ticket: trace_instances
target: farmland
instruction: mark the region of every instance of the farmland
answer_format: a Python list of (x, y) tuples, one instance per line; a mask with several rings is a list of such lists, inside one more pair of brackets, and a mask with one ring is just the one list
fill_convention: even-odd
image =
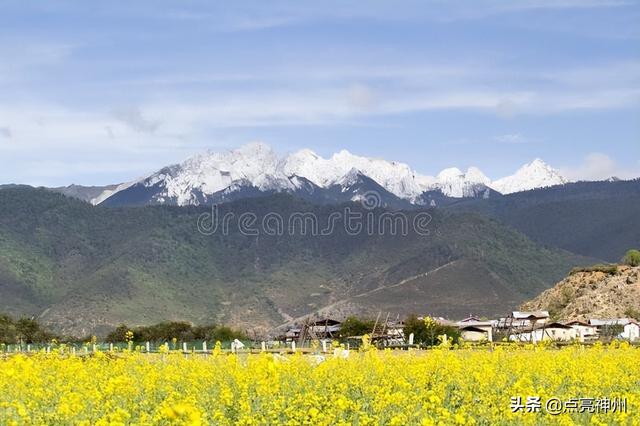
[[(598, 344), (589, 347), (572, 345), (559, 349), (528, 345), (509, 345), (479, 348), (439, 348), (423, 351), (385, 351), (362, 349), (348, 354), (338, 348), (334, 354), (228, 354), (215, 347), (206, 353), (184, 353), (180, 351), (164, 351), (152, 354), (126, 350), (98, 352), (73, 356), (54, 348), (51, 353), (7, 354), (0, 361), (0, 424), (203, 424), (361, 424), (422, 424), (640, 424), (640, 349), (624, 343)], [(561, 400), (565, 407), (559, 415), (548, 412), (544, 403), (552, 399)], [(535, 405), (536, 397), (541, 401), (541, 408)]]

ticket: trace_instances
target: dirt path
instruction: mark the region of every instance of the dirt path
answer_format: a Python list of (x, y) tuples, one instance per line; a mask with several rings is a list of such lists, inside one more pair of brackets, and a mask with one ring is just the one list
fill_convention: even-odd
[(335, 302), (318, 309), (308, 314), (294, 318), (288, 316), (287, 321), (275, 328), (280, 328), (300, 322), (320, 312), (334, 309), (339, 306), (344, 304), (353, 299), (364, 297), (375, 293), (381, 291), (402, 286), (417, 279), (426, 277), (456, 263), (458, 260), (454, 260), (429, 271), (414, 276), (408, 277), (394, 284), (381, 286), (371, 290), (348, 297), (346, 299)]

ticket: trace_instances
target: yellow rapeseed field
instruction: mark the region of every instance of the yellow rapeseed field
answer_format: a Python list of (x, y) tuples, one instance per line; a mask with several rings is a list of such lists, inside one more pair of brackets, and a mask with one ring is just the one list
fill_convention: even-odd
[[(358, 425), (457, 424), (640, 424), (640, 349), (624, 344), (588, 348), (575, 346), (558, 349), (535, 347), (497, 347), (493, 349), (441, 349), (408, 352), (371, 350), (351, 353), (349, 357), (294, 355), (284, 356), (268, 354), (232, 355), (214, 351), (208, 355), (152, 354), (120, 352), (81, 356), (69, 356), (57, 353), (7, 356), (0, 361), (0, 424), (113, 425), (131, 424), (314, 425), (354, 424)], [(552, 398), (568, 401), (577, 398), (626, 398), (626, 409), (613, 412), (576, 412), (551, 415), (544, 410), (544, 401)], [(514, 410), (512, 398), (522, 398), (522, 405), (530, 397), (541, 398), (542, 410)]]

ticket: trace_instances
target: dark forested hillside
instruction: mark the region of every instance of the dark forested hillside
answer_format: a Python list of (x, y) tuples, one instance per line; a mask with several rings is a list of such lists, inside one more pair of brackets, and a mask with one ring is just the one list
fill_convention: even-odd
[(16, 314), (35, 314), (61, 331), (79, 334), (103, 331), (122, 322), (135, 325), (174, 319), (224, 323), (241, 327), (266, 329), (317, 310), (337, 314), (389, 311), (402, 314), (414, 312), (453, 316), (501, 313), (556, 283), (573, 265), (589, 261), (564, 251), (542, 247), (500, 223), (472, 213), (454, 214), (440, 210), (407, 212), (408, 224), (418, 215), (432, 215), (427, 227), (416, 233), (411, 225), (407, 235), (362, 231), (352, 236), (340, 222), (329, 235), (311, 235), (286, 228), (282, 235), (248, 235), (239, 231), (240, 213), (254, 213), (258, 224), (269, 213), (278, 213), (286, 224), (292, 215), (302, 212), (316, 216), (322, 230), (332, 214), (343, 213), (346, 207), (378, 223), (385, 210), (371, 212), (358, 205), (319, 206), (283, 194), (223, 204), (217, 212), (219, 219), (233, 212), (226, 234), (221, 229), (209, 236), (198, 231), (198, 221), (202, 214), (211, 214), (210, 208), (182, 207), (101, 208), (45, 190), (22, 187), (0, 189), (0, 310)]
[(502, 197), (495, 197), (488, 199), (469, 199), (447, 206), (452, 211), (472, 211), (495, 218), (522, 232), (531, 238), (545, 245), (559, 247), (572, 252), (613, 262), (618, 262), (629, 248), (637, 246), (640, 242), (640, 227), (638, 223), (640, 216), (640, 179), (629, 181), (581, 182), (517, 193)]

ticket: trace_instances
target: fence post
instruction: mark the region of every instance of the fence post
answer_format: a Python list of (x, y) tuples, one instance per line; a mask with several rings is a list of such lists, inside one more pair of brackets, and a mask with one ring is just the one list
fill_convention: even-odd
[(322, 349), (323, 353), (327, 353), (327, 342), (326, 340), (322, 340)]
[(296, 345), (295, 341), (292, 341), (291, 344), (291, 348), (294, 353), (296, 350)]
[(149, 353), (150, 351), (150, 342), (147, 341), (146, 344), (146, 353)]
[(205, 341), (203, 341), (202, 345), (202, 349), (205, 354), (207, 353), (207, 342)]
[(261, 348), (262, 352), (265, 352), (266, 350), (266, 342), (262, 341), (261, 344)]
[(113, 352), (114, 347), (112, 342), (111, 344), (110, 342), (109, 347), (109, 351), (112, 352)]
[(187, 343), (185, 342), (183, 342), (183, 353), (185, 353), (186, 355), (187, 351)]

